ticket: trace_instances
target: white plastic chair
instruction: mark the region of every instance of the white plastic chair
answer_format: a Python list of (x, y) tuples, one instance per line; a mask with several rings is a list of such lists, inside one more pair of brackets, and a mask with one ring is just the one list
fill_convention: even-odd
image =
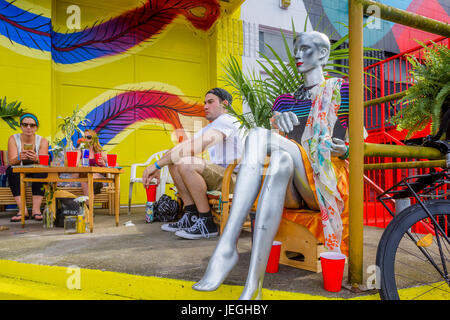
[[(132, 164), (131, 169), (129, 189), (128, 214), (129, 216), (131, 213), (131, 206), (133, 186), (134, 182), (142, 183), (142, 177), (136, 177), (136, 173), (137, 167), (142, 166), (148, 166), (153, 161), (157, 161), (161, 159), (164, 154), (167, 150), (164, 150), (151, 155), (145, 163), (141, 164)], [(170, 175), (169, 170), (167, 166), (166, 166), (161, 169), (160, 174), (160, 182), (157, 188), (156, 193), (156, 202), (165, 192), (166, 184), (169, 183), (173, 184), (173, 181)]]

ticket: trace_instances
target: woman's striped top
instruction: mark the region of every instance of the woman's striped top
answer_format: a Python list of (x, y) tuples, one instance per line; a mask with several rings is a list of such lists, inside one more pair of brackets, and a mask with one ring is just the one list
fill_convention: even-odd
[[(291, 111), (298, 116), (300, 125), (294, 127), (294, 130), (288, 134), (288, 137), (298, 142), (300, 142), (312, 105), (312, 100), (296, 100), (292, 94), (283, 94), (276, 99), (272, 108), (272, 111), (285, 112)], [(346, 131), (348, 127), (349, 105), (349, 87), (348, 83), (343, 83), (340, 90), (341, 96), (341, 104), (338, 111), (338, 120), (335, 125), (333, 132), (333, 136), (344, 140)]]

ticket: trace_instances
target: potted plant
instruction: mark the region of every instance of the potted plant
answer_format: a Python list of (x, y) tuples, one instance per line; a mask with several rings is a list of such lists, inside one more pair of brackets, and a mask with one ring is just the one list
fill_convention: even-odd
[(50, 151), (52, 154), (52, 166), (64, 166), (64, 144), (61, 138), (55, 138), (51, 143), (50, 147)]
[(438, 131), (442, 116), (447, 109), (448, 111), (450, 104), (450, 51), (448, 47), (434, 43), (429, 47), (418, 41), (424, 48), (424, 61), (419, 60), (414, 56), (406, 57), (412, 66), (409, 76), (414, 85), (408, 88), (405, 95), (398, 103), (403, 107), (391, 120), (392, 123), (397, 125), (398, 130), (406, 129), (409, 130), (406, 139), (410, 138), (414, 133), (423, 129), (431, 122), (431, 134), (435, 135)]
[(72, 137), (76, 131), (83, 135), (83, 131), (79, 127), (79, 125), (86, 126), (86, 124), (89, 120), (85, 118), (86, 114), (81, 110), (80, 110), (78, 105), (73, 111), (72, 115), (65, 117), (58, 116), (58, 118), (62, 119), (63, 121), (58, 127), (62, 132), (64, 136), (66, 141), (65, 154), (65, 159), (69, 158), (67, 165), (72, 166), (76, 166), (77, 158), (76, 152), (73, 144)]
[(81, 110), (80, 110), (78, 104), (71, 116), (63, 117), (59, 116), (57, 117), (63, 121), (58, 127), (62, 132), (66, 140), (66, 149), (71, 151), (75, 149), (73, 144), (72, 137), (75, 132), (79, 132), (82, 136), (83, 134), (82, 130), (77, 126), (81, 125), (85, 126), (90, 120), (85, 118), (86, 114)]
[(20, 107), (21, 106), (21, 102), (14, 101), (7, 104), (6, 97), (2, 98), (4, 99), (0, 99), (0, 118), (8, 124), (11, 129), (15, 130), (21, 125), (14, 119), (18, 117), (19, 117), (23, 114), (25, 110)]

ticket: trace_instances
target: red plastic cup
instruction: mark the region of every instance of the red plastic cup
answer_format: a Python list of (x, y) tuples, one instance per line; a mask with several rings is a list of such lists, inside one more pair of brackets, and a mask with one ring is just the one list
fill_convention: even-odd
[(78, 152), (76, 151), (67, 151), (66, 154), (67, 159), (67, 163), (68, 167), (76, 167), (77, 165), (78, 156)]
[(117, 154), (107, 154), (107, 159), (109, 168), (110, 167), (116, 167), (117, 163)]
[(341, 289), (346, 256), (343, 254), (335, 252), (324, 252), (320, 254), (320, 258), (322, 269), (323, 281), (324, 285), (324, 289), (330, 292), (339, 292)]
[(156, 199), (156, 192), (157, 186), (156, 184), (152, 184), (147, 187), (149, 188), (146, 188), (147, 200), (149, 202), (154, 202)]
[(96, 153), (94, 154), (95, 162), (98, 166), (99, 162), (100, 157), (101, 159), (102, 154), (100, 153)]
[(273, 241), (266, 269), (267, 274), (268, 273), (277, 273), (279, 269), (279, 261), (281, 249), (281, 245), (282, 243), (278, 241)]
[(39, 158), (39, 164), (41, 165), (48, 166), (49, 162), (49, 155), (47, 154), (48, 155), (43, 154), (42, 156), (40, 153)]

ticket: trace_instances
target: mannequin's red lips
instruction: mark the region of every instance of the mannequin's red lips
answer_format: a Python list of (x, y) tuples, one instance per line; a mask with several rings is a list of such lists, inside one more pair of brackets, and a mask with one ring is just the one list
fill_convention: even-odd
[(300, 66), (304, 63), (302, 62), (296, 62), (298, 63), (295, 65)]

